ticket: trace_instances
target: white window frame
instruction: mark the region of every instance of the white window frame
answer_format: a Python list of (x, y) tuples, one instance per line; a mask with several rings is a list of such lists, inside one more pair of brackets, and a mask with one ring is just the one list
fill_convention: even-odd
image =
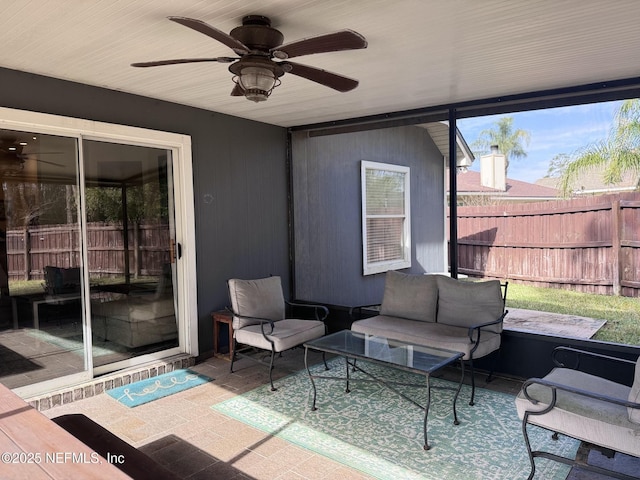
[[(369, 275), (394, 270), (402, 269), (411, 267), (411, 229), (410, 178), (410, 167), (362, 160), (361, 163), (361, 182), (362, 230), (363, 275)], [(404, 210), (403, 214), (387, 215), (374, 215), (367, 213), (367, 188), (366, 173), (370, 170), (385, 171), (404, 174)], [(367, 255), (368, 249), (367, 222), (371, 218), (403, 218), (402, 258), (391, 260), (375, 262), (370, 262)]]

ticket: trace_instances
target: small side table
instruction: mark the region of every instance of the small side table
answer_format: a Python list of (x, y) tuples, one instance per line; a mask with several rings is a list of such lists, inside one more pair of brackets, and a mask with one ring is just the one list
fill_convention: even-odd
[(219, 344), (220, 334), (220, 324), (222, 323), (227, 324), (228, 328), (229, 350), (229, 360), (233, 359), (233, 337), (232, 314), (226, 310), (220, 310), (212, 313), (214, 332), (213, 341), (214, 345), (214, 355), (218, 355), (220, 352)]

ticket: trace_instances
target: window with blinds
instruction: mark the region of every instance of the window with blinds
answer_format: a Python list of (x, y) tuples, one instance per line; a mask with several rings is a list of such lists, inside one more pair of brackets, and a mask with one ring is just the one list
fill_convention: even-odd
[(363, 273), (367, 275), (396, 269), (407, 268), (411, 266), (410, 213), (410, 171), (409, 167), (374, 162), (362, 161), (361, 167), (362, 199)]

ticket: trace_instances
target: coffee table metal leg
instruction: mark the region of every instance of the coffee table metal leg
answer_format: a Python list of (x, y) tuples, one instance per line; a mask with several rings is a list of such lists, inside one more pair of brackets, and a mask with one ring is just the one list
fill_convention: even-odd
[(454, 421), (454, 425), (459, 425), (459, 421), (457, 415), (456, 404), (464, 379), (464, 362), (461, 357), (460, 361), (461, 365), (461, 376), (459, 384), (454, 397), (453, 404)]
[(317, 392), (315, 383), (312, 375), (308, 365), (308, 347), (305, 347), (305, 358), (304, 356), (305, 367), (308, 373), (313, 389), (313, 396), (312, 411), (316, 411), (317, 409), (316, 404)]
[(349, 383), (350, 377), (349, 369), (350, 365), (348, 359), (348, 357), (345, 357), (345, 359), (346, 365), (345, 363), (346, 371), (346, 387), (345, 391), (346, 393), (350, 393), (350, 387)]
[(423, 447), (425, 451), (430, 449), (429, 443), (428, 445), (427, 430), (428, 412), (429, 412), (431, 392), (430, 375), (426, 374), (427, 390), (427, 397), (426, 404), (424, 408), (425, 411), (423, 427), (424, 435), (424, 445)]

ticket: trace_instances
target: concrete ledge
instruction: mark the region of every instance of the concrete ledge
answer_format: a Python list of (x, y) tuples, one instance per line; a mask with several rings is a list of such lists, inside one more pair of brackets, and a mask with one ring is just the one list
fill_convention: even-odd
[(511, 308), (506, 308), (509, 312), (506, 316), (504, 322), (504, 329), (514, 331), (553, 335), (568, 338), (590, 339), (606, 324), (606, 320), (583, 317), (573, 315), (544, 312), (531, 310)]

